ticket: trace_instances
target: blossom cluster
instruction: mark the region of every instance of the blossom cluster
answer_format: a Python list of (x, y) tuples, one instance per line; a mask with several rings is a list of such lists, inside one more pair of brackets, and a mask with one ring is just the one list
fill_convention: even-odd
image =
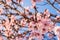
[[(36, 4), (35, 3), (37, 0), (32, 0), (32, 3), (33, 5), (32, 6), (33, 6), (33, 8), (35, 10), (35, 13), (30, 12), (28, 8), (24, 8), (20, 5), (20, 7), (24, 10), (24, 12), (20, 12), (20, 10), (18, 11), (16, 8), (14, 8), (15, 6), (14, 7), (11, 7), (11, 5), (9, 4), (9, 2), (12, 2), (16, 4), (19, 6), (19, 4), (18, 3), (22, 2), (22, 0), (17, 0), (17, 3), (14, 2), (14, 1), (11, 1), (11, 0), (6, 0), (7, 3), (5, 4), (3, 1), (0, 1), (0, 4), (4, 5), (4, 8), (0, 8), (0, 16), (2, 16), (2, 18), (0, 18), (0, 40), (60, 40), (60, 27), (56, 27), (56, 25), (55, 25), (56, 23), (54, 21), (52, 21), (52, 19), (51, 19), (51, 14), (47, 8), (43, 13), (37, 12), (37, 10), (36, 10)], [(12, 13), (9, 11), (9, 9), (12, 9), (12, 10), (16, 11), (15, 13)], [(56, 16), (55, 20), (60, 20), (60, 16)], [(38, 0), (38, 1), (41, 1), (41, 0)], [(6, 13), (4, 13), (4, 10)], [(4, 16), (5, 18), (3, 18)], [(17, 16), (19, 16), (17, 17)], [(6, 18), (6, 17), (8, 17)], [(9, 12), (8, 11), (9, 11)], [(19, 17), (19, 18), (18, 18)]]

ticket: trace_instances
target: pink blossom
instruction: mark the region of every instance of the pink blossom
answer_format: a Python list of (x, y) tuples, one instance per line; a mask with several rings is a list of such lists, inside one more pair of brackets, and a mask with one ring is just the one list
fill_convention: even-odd
[(15, 0), (19, 3), (22, 3), (24, 1), (22, 0)]
[(1, 7), (0, 10), (0, 15), (3, 13), (3, 9)]
[(3, 38), (0, 34), (0, 40), (3, 40)]
[(6, 0), (6, 2), (11, 2), (11, 0)]
[(9, 6), (11, 2), (11, 0), (6, 0), (6, 2)]

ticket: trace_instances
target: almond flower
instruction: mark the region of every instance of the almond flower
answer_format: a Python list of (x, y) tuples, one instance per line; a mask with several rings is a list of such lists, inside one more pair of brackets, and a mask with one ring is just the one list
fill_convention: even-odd
[(30, 0), (33, 2), (40, 2), (44, 0), (42, 0)]
[(0, 34), (0, 40), (3, 40), (3, 38)]
[(6, 2), (11, 2), (11, 0), (6, 0)]
[(57, 36), (58, 38), (58, 40), (60, 40), (60, 27), (58, 26), (56, 26), (53, 30)]
[(11, 15), (11, 23), (13, 23), (15, 19), (16, 19), (14, 15)]
[(36, 2), (40, 2), (44, 0), (31, 0), (32, 5), (33, 7), (36, 6)]
[(60, 27), (58, 26), (54, 28), (54, 31), (56, 35), (60, 35)]
[(22, 3), (24, 1), (22, 0), (16, 0), (18, 4), (19, 3)]
[(45, 17), (48, 17), (46, 18), (50, 17), (50, 14), (48, 9), (47, 8), (44, 12)]
[(36, 0), (31, 0), (32, 5), (33, 7), (36, 6)]
[(21, 20), (21, 25), (24, 26), (26, 25), (26, 20), (24, 19)]
[(42, 17), (40, 16), (43, 14), (37, 13), (37, 21), (41, 20), (39, 21), (41, 21)]
[(6, 2), (9, 6), (11, 2), (11, 0), (6, 0)]
[(1, 7), (0, 10), (0, 15), (3, 13), (3, 9)]

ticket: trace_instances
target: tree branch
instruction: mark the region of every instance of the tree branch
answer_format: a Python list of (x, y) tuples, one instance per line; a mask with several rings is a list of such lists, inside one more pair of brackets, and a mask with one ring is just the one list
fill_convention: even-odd
[(59, 12), (60, 12), (60, 10), (55, 7), (54, 4), (53, 4), (48, 0), (46, 1), (55, 9)]

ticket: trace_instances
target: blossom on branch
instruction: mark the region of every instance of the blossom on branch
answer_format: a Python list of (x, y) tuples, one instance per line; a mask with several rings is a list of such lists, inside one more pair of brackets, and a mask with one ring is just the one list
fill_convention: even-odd
[(0, 10), (0, 15), (3, 13), (3, 9), (1, 7)]

